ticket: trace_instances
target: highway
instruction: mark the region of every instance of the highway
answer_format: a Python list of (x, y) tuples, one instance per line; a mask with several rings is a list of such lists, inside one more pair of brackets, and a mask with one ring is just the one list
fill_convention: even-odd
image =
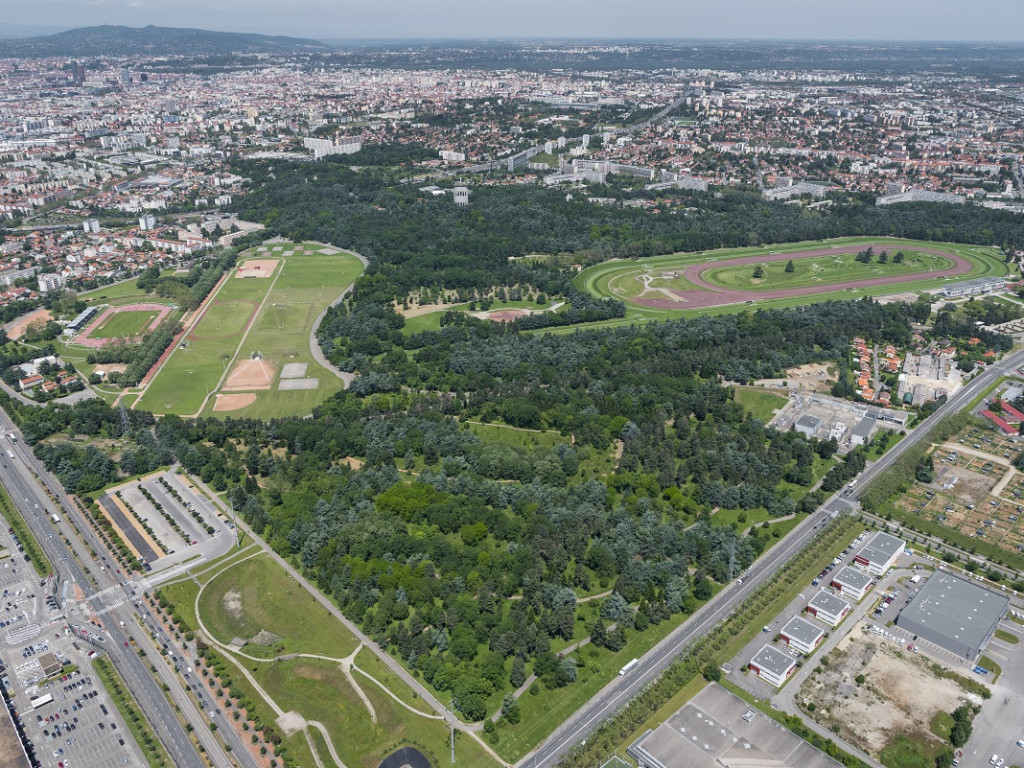
[[(612, 716), (644, 687), (658, 677), (690, 642), (703, 635), (725, 618), (769, 577), (810, 541), (823, 517), (820, 512), (802, 521), (783, 539), (754, 563), (743, 576), (742, 584), (732, 583), (688, 619), (643, 657), (639, 666), (627, 675), (615, 678), (555, 730), (543, 743), (517, 763), (517, 768), (540, 768), (554, 765), (572, 747), (583, 740), (606, 719)], [(855, 486), (831, 497), (821, 508), (826, 515), (845, 506), (853, 506), (866, 485), (892, 465), (906, 451), (917, 445), (944, 416), (961, 410), (997, 379), (1024, 364), (1024, 349), (989, 367), (952, 396), (920, 427), (912, 430), (882, 457), (864, 470), (858, 478)]]
[[(106, 550), (57, 480), (45, 470), (22, 440), (12, 443), (4, 437), (5, 449), (15, 453), (13, 461), (4, 455), (5, 468), (0, 478), (46, 555), (62, 578), (75, 582), (84, 594), (92, 612), (99, 614), (109, 639), (101, 645), (120, 673), (175, 764), (181, 768), (201, 768), (205, 765), (157, 681), (149, 671), (149, 662), (125, 644), (133, 640), (150, 655), (163, 683), (169, 686), (169, 695), (194, 728), (194, 733), (216, 766), (256, 768), (256, 761), (231, 727), (218, 728), (219, 739), (209, 730), (208, 719), (182, 687), (182, 682), (163, 661), (156, 644), (135, 618), (136, 611), (145, 618), (149, 612), (132, 598), (133, 584), (90, 557), (89, 550), (102, 554)], [(72, 544), (70, 550), (61, 536), (54, 535), (55, 527), (48, 515), (54, 505), (32, 473), (42, 480), (63, 506), (56, 529)], [(6, 413), (0, 410), (0, 432), (18, 432)], [(65, 610), (69, 623), (88, 624), (83, 610), (80, 617), (74, 617), (68, 600)], [(222, 740), (231, 747), (230, 757), (224, 748)]]

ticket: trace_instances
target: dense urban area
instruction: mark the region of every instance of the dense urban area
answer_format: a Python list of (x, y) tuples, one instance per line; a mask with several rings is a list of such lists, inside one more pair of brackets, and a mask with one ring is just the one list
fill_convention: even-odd
[(1020, 47), (685, 43), (542, 42), (333, 46), (312, 40), (171, 29), (98, 27), (0, 43), (0, 656), (0, 762), (13, 766), (309, 768), (679, 768), (752, 765), (929, 768), (1024, 765), (1024, 448), (1024, 88)]

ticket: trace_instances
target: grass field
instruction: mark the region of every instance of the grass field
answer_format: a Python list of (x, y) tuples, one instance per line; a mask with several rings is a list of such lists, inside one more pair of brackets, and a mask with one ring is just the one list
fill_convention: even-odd
[(126, 311), (113, 314), (99, 327), (90, 334), (90, 338), (133, 338), (142, 335), (143, 331), (147, 329), (157, 315), (156, 311)]
[[(263, 628), (281, 636), (282, 653), (309, 653), (329, 658), (298, 657), (289, 660), (261, 662), (246, 660), (244, 666), (283, 711), (296, 710), (303, 718), (323, 723), (340, 757), (349, 768), (375, 768), (382, 758), (403, 744), (413, 744), (437, 766), (448, 756), (447, 728), (443, 722), (409, 711), (359, 672), (352, 674), (374, 709), (374, 720), (335, 659), (345, 658), (358, 648), (356, 639), (266, 554), (239, 561), (256, 550), (230, 555), (208, 572), (196, 575), (203, 587), (198, 609), (208, 628), (219, 640), (250, 636)], [(364, 648), (358, 653), (358, 665), (389, 688), (403, 702), (417, 711), (429, 714), (429, 708), (369, 651)], [(199, 626), (192, 608), (199, 586), (189, 578), (161, 588), (161, 594), (175, 604), (175, 610), (191, 626)], [(457, 763), (468, 768), (493, 768), (495, 763), (478, 744), (462, 733), (456, 736)], [(309, 754), (301, 731), (283, 741), (293, 759)], [(252, 700), (262, 699), (241, 674), (233, 674), (234, 683)], [(315, 735), (313, 740), (325, 761), (330, 762), (326, 744)], [(259, 646), (247, 644), (244, 652), (259, 657)], [(216, 649), (220, 657), (237, 664), (226, 650)], [(258, 706), (261, 713), (271, 712), (265, 703)], [(267, 655), (278, 653), (267, 648)]]
[(786, 397), (769, 392), (751, 388), (737, 387), (734, 391), (734, 400), (745, 408), (751, 415), (765, 423), (769, 421), (777, 410), (782, 408), (788, 401)]
[(289, 653), (327, 653), (338, 658), (347, 656), (356, 649), (356, 639), (337, 625), (319, 619), (327, 613), (309, 592), (295, 582), (269, 557), (258, 556), (230, 568), (214, 577), (205, 588), (200, 599), (200, 612), (207, 627), (219, 641), (229, 643), (235, 637), (246, 639), (265, 629), (283, 638), (277, 649), (256, 645), (246, 645), (246, 653), (271, 656)]
[[(174, 350), (137, 405), (157, 413), (220, 415), (261, 418), (309, 413), (313, 407), (342, 388), (342, 381), (315, 361), (310, 350), (309, 334), (317, 317), (363, 270), (361, 262), (352, 254), (341, 252), (326, 254), (320, 252), (325, 246), (309, 243), (297, 246), (262, 246), (242, 254), (240, 264), (253, 257), (280, 259), (271, 277), (239, 279), (233, 274), (226, 280), (197, 324), (185, 338), (186, 346)], [(279, 390), (275, 379), (269, 389), (256, 391), (256, 402), (242, 409), (214, 414), (214, 395), (236, 361), (247, 360), (254, 351), (261, 351), (265, 362), (278, 371), (286, 363), (307, 363), (307, 377), (319, 379), (316, 389)]]
[(759, 291), (815, 286), (824, 283), (844, 283), (869, 278), (884, 277), (943, 270), (953, 266), (953, 262), (946, 257), (914, 251), (904, 251), (905, 257), (904, 262), (897, 264), (890, 259), (886, 264), (879, 264), (877, 258), (869, 264), (857, 263), (855, 254), (840, 254), (828, 256), (793, 259), (794, 271), (785, 272), (786, 261), (770, 261), (761, 265), (764, 275), (759, 280), (753, 277), (754, 266), (726, 266), (710, 269), (701, 276), (710, 283), (723, 288)]
[[(697, 253), (680, 253), (635, 260), (613, 260), (585, 269), (573, 279), (576, 287), (599, 297), (616, 297), (627, 303), (626, 318), (542, 331), (546, 333), (570, 333), (584, 327), (613, 327), (650, 321), (749, 311), (751, 307), (743, 303), (724, 306), (693, 309), (660, 308), (637, 305), (634, 301), (645, 288), (641, 278), (645, 274), (651, 278), (650, 288), (670, 287), (681, 290), (692, 290), (696, 287), (683, 279), (682, 272), (689, 265), (722, 262), (721, 269), (729, 269), (728, 260), (775, 254), (793, 254), (795, 268), (800, 262), (799, 253), (829, 247), (874, 246), (876, 253), (884, 247), (891, 255), (902, 249), (905, 254), (922, 249), (936, 249), (959, 255), (972, 263), (973, 270), (954, 279), (963, 280), (989, 276), (1005, 276), (1008, 270), (996, 248), (873, 237), (853, 237), (751, 248), (736, 248)], [(838, 285), (834, 291), (770, 300), (758, 300), (756, 292), (752, 291), (751, 299), (756, 301), (755, 307), (784, 308), (831, 300), (930, 290), (940, 287), (946, 281), (927, 277), (926, 272), (921, 280), (851, 289)], [(749, 280), (754, 266), (748, 265), (735, 268)], [(852, 264), (867, 271), (879, 267), (876, 260), (873, 265)], [(646, 298), (669, 298), (655, 291), (647, 293)], [(773, 269), (784, 270), (784, 261), (774, 263)], [(807, 269), (817, 260), (809, 257)], [(789, 287), (775, 284), (772, 288)], [(872, 272), (869, 277), (880, 277)]]

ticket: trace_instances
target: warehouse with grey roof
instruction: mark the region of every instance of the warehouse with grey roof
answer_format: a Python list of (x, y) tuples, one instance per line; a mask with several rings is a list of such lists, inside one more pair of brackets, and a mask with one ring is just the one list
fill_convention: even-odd
[(925, 583), (918, 593), (900, 613), (896, 620), (897, 626), (968, 660), (975, 660), (992, 637), (1009, 604), (1009, 598), (1003, 594), (986, 589), (973, 582), (942, 571), (936, 571)]

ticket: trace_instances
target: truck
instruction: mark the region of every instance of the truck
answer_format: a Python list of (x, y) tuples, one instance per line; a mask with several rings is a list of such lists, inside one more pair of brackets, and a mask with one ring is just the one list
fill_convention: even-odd
[(60, 519), (60, 518), (56, 513), (52, 513), (51, 515), (51, 519), (54, 524), (59, 523)]
[(9, 458), (13, 460), (15, 457), (13, 453), (9, 448), (6, 452)]
[(627, 674), (639, 665), (639, 658), (634, 658), (622, 667), (619, 672), (619, 676), (623, 676)]

